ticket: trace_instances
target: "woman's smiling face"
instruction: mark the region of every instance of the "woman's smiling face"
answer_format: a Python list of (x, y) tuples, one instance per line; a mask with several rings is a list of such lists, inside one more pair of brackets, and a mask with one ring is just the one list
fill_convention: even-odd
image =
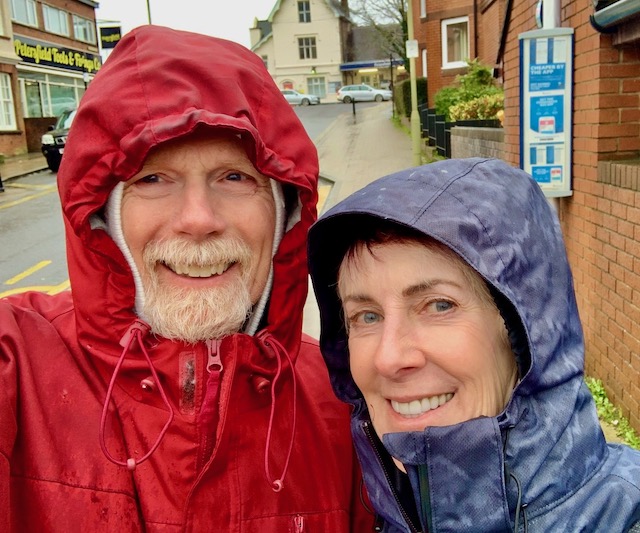
[(340, 268), (338, 288), (347, 324), (351, 373), (366, 401), (374, 427), (379, 436), (393, 432), (420, 431), (429, 426), (451, 425), (482, 416), (496, 416), (504, 409), (516, 381), (517, 368), (502, 318), (481, 277), (449, 249), (439, 244), (427, 245), (413, 240), (370, 245), (359, 245), (345, 257)]

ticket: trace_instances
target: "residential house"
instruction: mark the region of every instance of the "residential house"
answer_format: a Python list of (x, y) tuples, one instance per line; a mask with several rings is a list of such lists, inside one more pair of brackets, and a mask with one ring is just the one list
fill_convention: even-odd
[(267, 20), (261, 21), (256, 19), (250, 31), (251, 39), (251, 49), (261, 57), (278, 86), (282, 89), (294, 89), (300, 92), (317, 95), (323, 98), (334, 95), (343, 83), (339, 65), (350, 59), (345, 54), (343, 43), (348, 42), (352, 23), (348, 17), (348, 0), (277, 0)]
[(0, 154), (11, 155), (40, 150), (40, 137), (63, 109), (77, 105), (89, 81), (101, 65), (96, 34), (95, 10), (99, 3), (92, 0), (49, 0), (45, 3), (34, 0), (0, 0), (0, 97), (2, 106), (0, 114)]
[(433, 108), (435, 95), (441, 88), (454, 84), (457, 76), (466, 73), (467, 60), (478, 58), (483, 64), (494, 66), (499, 55), (502, 32), (507, 30), (503, 26), (507, 0), (413, 0), (414, 37), (418, 41), (419, 55), (416, 61), (417, 76), (427, 77), (428, 105)]

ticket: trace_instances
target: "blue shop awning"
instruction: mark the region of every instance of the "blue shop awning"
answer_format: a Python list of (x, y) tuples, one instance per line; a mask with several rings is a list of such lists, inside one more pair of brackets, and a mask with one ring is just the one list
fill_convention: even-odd
[[(347, 71), (363, 69), (368, 68), (389, 68), (390, 64), (390, 59), (382, 59), (380, 60), (374, 60), (360, 61), (350, 62), (344, 63), (340, 65), (340, 71)], [(404, 65), (404, 60), (395, 58), (391, 62), (393, 66), (400, 66)]]

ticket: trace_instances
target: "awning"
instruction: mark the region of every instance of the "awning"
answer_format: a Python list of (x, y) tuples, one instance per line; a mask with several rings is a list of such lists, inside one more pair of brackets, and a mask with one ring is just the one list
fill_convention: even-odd
[[(350, 62), (344, 63), (340, 65), (340, 71), (347, 71), (358, 70), (368, 68), (390, 68), (390, 59), (383, 59), (381, 60), (376, 60), (360, 61)], [(393, 66), (404, 66), (404, 60), (400, 59), (394, 58), (391, 62)]]
[(604, 2), (597, 2), (600, 4), (605, 4), (607, 6), (597, 10), (591, 15), (590, 20), (594, 28), (601, 32), (605, 32), (609, 31), (618, 25), (640, 14), (640, 1), (636, 0), (618, 0), (608, 5)]

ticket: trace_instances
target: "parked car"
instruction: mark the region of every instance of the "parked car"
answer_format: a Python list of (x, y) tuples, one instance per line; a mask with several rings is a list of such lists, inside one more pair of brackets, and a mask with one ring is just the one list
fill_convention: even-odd
[(77, 110), (74, 108), (62, 112), (56, 121), (55, 125), (50, 126), (48, 133), (43, 134), (41, 140), (41, 150), (47, 162), (48, 167), (53, 173), (58, 171), (64, 150), (68, 133)]
[(357, 84), (355, 85), (347, 85), (340, 88), (337, 93), (337, 100), (345, 103), (369, 101), (381, 102), (390, 100), (392, 96), (392, 92), (390, 90), (382, 89), (376, 89), (366, 84)]
[(320, 104), (320, 97), (315, 95), (307, 94), (302, 94), (297, 91), (289, 89), (285, 89), (281, 91), (285, 98), (290, 104), (295, 105), (300, 105), (305, 106), (310, 105)]

